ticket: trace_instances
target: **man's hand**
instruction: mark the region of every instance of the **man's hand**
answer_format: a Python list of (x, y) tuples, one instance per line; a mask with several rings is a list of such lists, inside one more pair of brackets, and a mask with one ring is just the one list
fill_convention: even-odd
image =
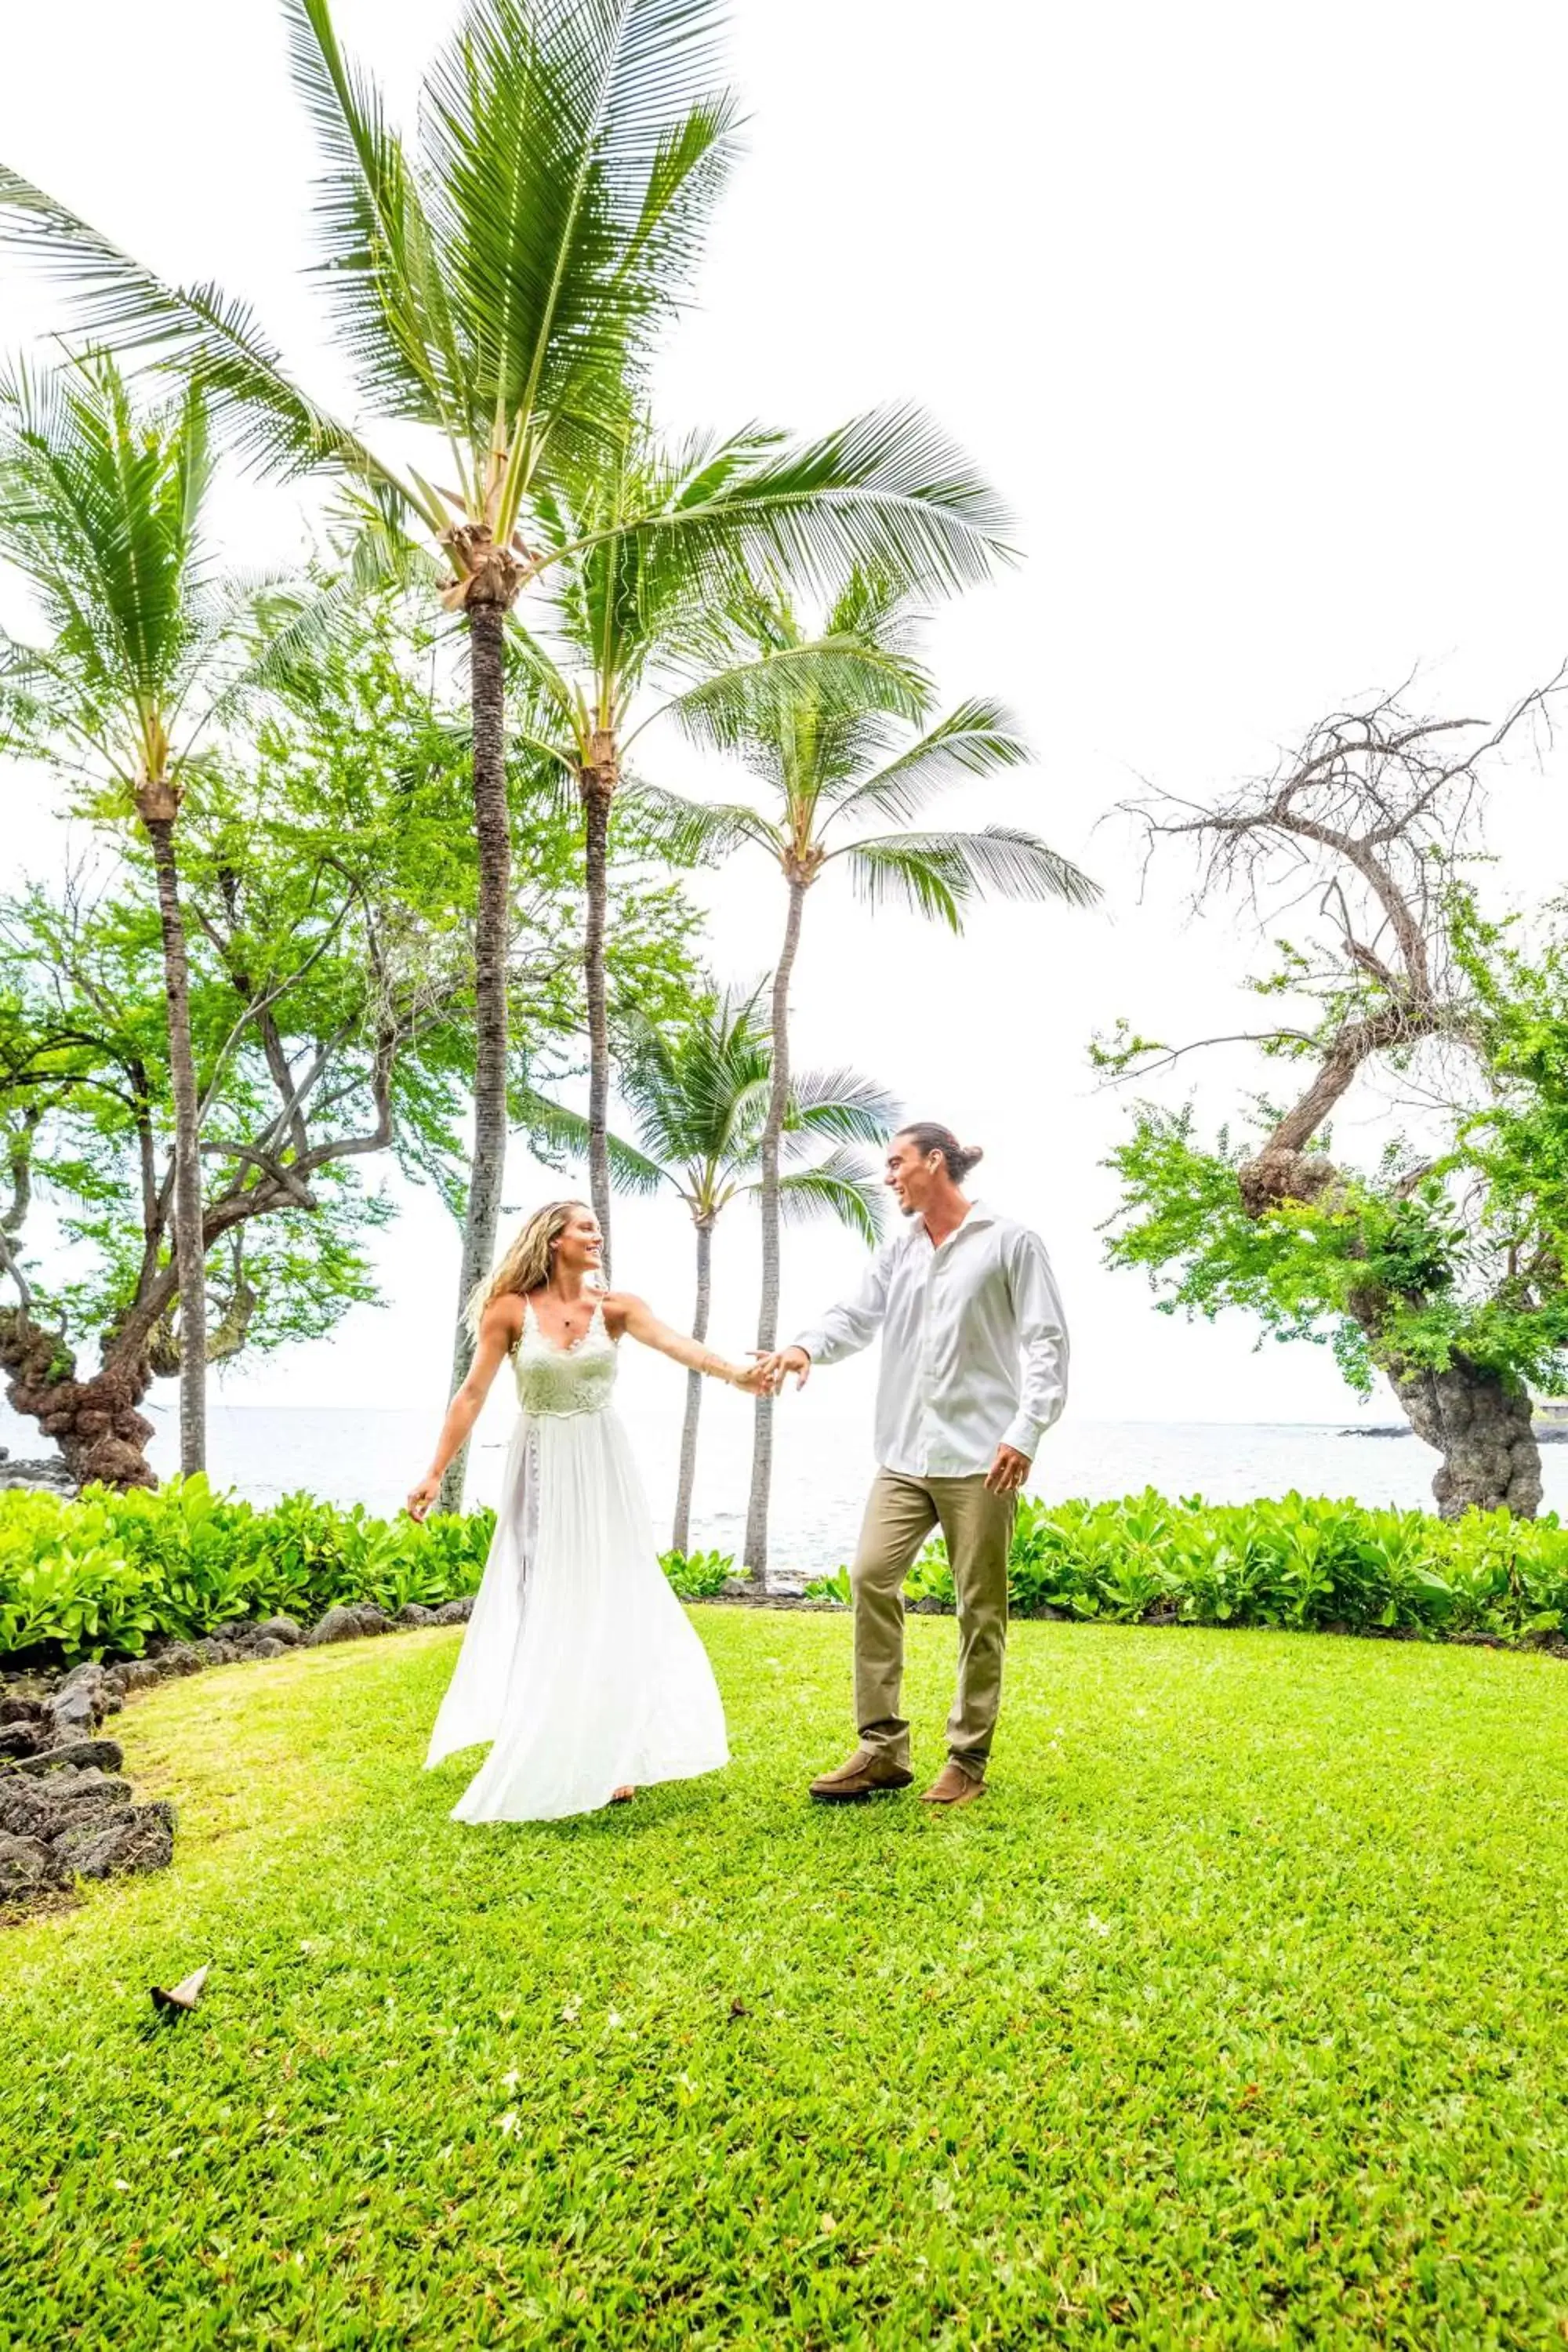
[(794, 1373), (797, 1389), (804, 1388), (811, 1370), (811, 1360), (805, 1349), (795, 1345), (771, 1353), (753, 1351), (759, 1370), (765, 1376), (769, 1392), (776, 1394), (781, 1391), (786, 1375)]
[(1021, 1488), (1031, 1468), (1031, 1458), (1009, 1444), (1002, 1444), (998, 1447), (993, 1463), (984, 1480), (987, 1490), (999, 1495), (1016, 1494)]

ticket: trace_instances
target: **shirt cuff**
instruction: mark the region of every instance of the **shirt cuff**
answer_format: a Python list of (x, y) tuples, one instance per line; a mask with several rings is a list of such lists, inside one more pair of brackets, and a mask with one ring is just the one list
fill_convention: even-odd
[(1047, 1424), (1020, 1413), (1007, 1428), (1001, 1442), (1026, 1457), (1032, 1463), (1037, 1455)]
[(815, 1367), (819, 1364), (826, 1344), (821, 1332), (807, 1332), (797, 1336), (787, 1345), (799, 1349), (805, 1352)]

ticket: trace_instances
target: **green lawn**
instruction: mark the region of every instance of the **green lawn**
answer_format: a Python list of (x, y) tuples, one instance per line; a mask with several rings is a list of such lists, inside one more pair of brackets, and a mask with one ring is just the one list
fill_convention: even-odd
[[(98, 2347), (846, 2346), (1539, 2346), (1568, 2336), (1568, 1669), (1541, 1657), (1266, 1634), (1016, 1626), (993, 1793), (960, 1816), (930, 1820), (910, 1797), (838, 1811), (807, 1804), (803, 1781), (844, 1751), (849, 1628), (839, 1617), (698, 1612), (727, 1697), (737, 1761), (728, 1773), (576, 1824), (472, 1831), (447, 1821), (467, 1764), (416, 1769), (457, 1636), (422, 1633), (202, 1675), (135, 1703), (120, 1720), (137, 1787), (181, 1805), (175, 1868), (0, 1937), (0, 2345)], [(935, 1767), (954, 1635), (948, 1621), (910, 1623), (920, 1763)], [(202, 2008), (173, 2027), (154, 2023), (146, 1988), (213, 1960)]]

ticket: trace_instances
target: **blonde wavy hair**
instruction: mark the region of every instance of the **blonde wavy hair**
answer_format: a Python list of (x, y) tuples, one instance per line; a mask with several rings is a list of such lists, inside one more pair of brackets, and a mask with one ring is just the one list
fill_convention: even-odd
[(503, 1297), (527, 1294), (543, 1286), (550, 1280), (554, 1247), (573, 1215), (588, 1204), (575, 1199), (563, 1199), (546, 1203), (531, 1214), (519, 1231), (489, 1275), (476, 1286), (468, 1299), (466, 1318), (470, 1333), (477, 1339), (479, 1324), (490, 1306)]

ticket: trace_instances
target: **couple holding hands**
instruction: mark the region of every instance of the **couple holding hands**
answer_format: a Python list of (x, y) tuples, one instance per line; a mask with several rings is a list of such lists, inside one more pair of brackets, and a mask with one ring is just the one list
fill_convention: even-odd
[(638, 1297), (598, 1287), (602, 1242), (593, 1212), (575, 1201), (554, 1203), (532, 1216), (475, 1301), (477, 1352), (444, 1423), (430, 1471), (407, 1498), (412, 1515), (424, 1518), (504, 1359), (511, 1358), (522, 1412), (506, 1462), (495, 1534), (455, 1673), (436, 1721), (426, 1763), (485, 1742), (490, 1752), (453, 1811), (462, 1822), (556, 1819), (631, 1798), (637, 1786), (718, 1770), (729, 1760), (723, 1710), (705, 1651), (661, 1570), (636, 1463), (612, 1402), (618, 1343), (625, 1336), (757, 1395), (883, 1340), (875, 1420), (877, 1470), (853, 1566), (855, 1709), (860, 1741), (849, 1760), (810, 1784), (814, 1799), (847, 1802), (910, 1785), (910, 1727), (900, 1713), (904, 1577), (933, 1529), (945, 1537), (958, 1598), (959, 1657), (945, 1763), (923, 1801), (946, 1809), (982, 1796), (1000, 1697), (1007, 1610), (1007, 1560), (1016, 1502), (1042, 1436), (1064, 1405), (1068, 1342), (1045, 1246), (1033, 1232), (966, 1196), (963, 1182), (981, 1156), (935, 1123), (917, 1123), (892, 1139), (885, 1174), (905, 1223), (878, 1251), (858, 1289), (791, 1345), (737, 1367), (662, 1324)]

